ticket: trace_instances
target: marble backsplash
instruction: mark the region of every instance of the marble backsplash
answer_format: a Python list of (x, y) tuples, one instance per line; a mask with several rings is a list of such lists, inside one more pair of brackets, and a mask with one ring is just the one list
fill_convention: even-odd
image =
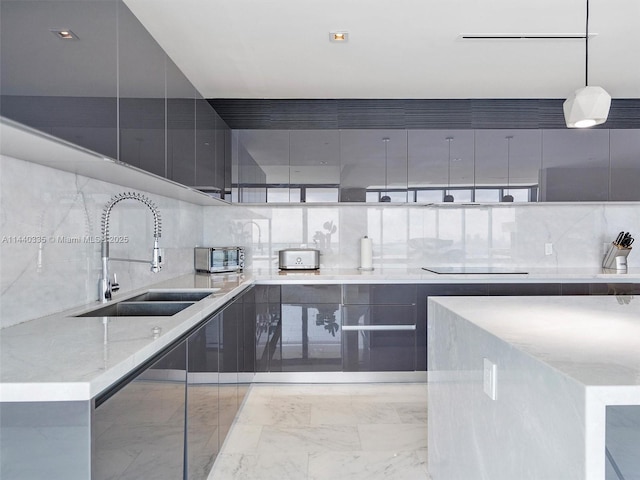
[[(597, 203), (563, 204), (536, 203), (531, 204), (460, 205), (454, 204), (421, 206), (356, 204), (344, 205), (267, 205), (220, 207), (204, 207), (204, 229), (203, 240), (205, 245), (241, 245), (247, 248), (248, 263), (255, 269), (266, 272), (277, 270), (278, 250), (289, 247), (313, 247), (321, 250), (321, 268), (356, 268), (360, 262), (360, 238), (366, 234), (373, 240), (374, 268), (380, 269), (467, 264), (530, 268), (598, 268), (601, 264), (605, 249), (621, 230), (640, 235), (640, 206), (636, 203)], [(629, 266), (640, 265), (640, 258), (630, 253)], [(551, 244), (551, 255), (546, 252), (547, 244)]]
[[(0, 328), (97, 300), (98, 296), (97, 286), (101, 270), (100, 242), (95, 239), (101, 235), (101, 218), (103, 207), (113, 195), (131, 189), (4, 156), (0, 168)], [(177, 275), (193, 272), (193, 246), (202, 241), (202, 207), (141, 191), (158, 206), (162, 220), (161, 248), (165, 249), (164, 267), (160, 273), (151, 273), (149, 264), (112, 261), (109, 270), (116, 273), (121, 292), (130, 291)], [(110, 222), (110, 235), (120, 241), (110, 243), (110, 257), (151, 260), (153, 241), (153, 218), (148, 208), (137, 201), (125, 200), (113, 207)]]
[[(161, 212), (163, 225), (161, 247), (165, 249), (165, 264), (162, 272), (153, 275), (143, 263), (112, 262), (111, 271), (117, 273), (122, 292), (146, 286), (167, 278), (193, 271), (193, 246), (241, 245), (247, 248), (247, 265), (259, 273), (277, 271), (278, 251), (283, 248), (306, 246), (320, 248), (322, 268), (356, 268), (360, 264), (359, 239), (366, 234), (372, 239), (375, 271), (397, 268), (467, 264), (537, 268), (599, 268), (606, 247), (622, 229), (640, 236), (640, 205), (636, 203), (523, 204), (467, 205), (338, 204), (334, 205), (241, 205), (201, 206), (149, 193)], [(100, 220), (104, 204), (115, 194), (130, 190), (123, 187), (8, 157), (2, 157), (0, 167), (0, 328), (90, 302), (97, 300), (97, 282), (100, 275), (100, 243), (84, 239), (100, 235)], [(110, 234), (128, 238), (121, 244), (111, 243), (111, 257), (150, 259), (153, 223), (149, 210), (137, 201), (123, 201), (112, 210)], [(629, 257), (629, 266), (640, 265), (633, 252)], [(545, 254), (545, 244), (551, 244), (552, 254)]]

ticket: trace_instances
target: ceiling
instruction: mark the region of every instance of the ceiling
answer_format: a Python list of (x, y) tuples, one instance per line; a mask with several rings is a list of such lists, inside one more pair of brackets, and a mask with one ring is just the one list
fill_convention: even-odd
[[(572, 91), (584, 85), (585, 39), (501, 39), (463, 40), (459, 34), (585, 34), (585, 0), (397, 0), (393, 2), (377, 0), (123, 0), (205, 98), (564, 98)], [(589, 85), (601, 85), (615, 98), (640, 98), (640, 42), (637, 32), (640, 9), (639, 0), (590, 0)], [(329, 31), (344, 30), (349, 32), (348, 43), (329, 42)]]

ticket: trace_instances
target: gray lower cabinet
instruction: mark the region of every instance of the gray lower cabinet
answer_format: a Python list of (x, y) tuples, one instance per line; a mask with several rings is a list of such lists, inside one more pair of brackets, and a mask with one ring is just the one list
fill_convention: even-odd
[(186, 351), (186, 342), (182, 341), (150, 366), (139, 373), (120, 389), (96, 400), (92, 429), (93, 447), (92, 479), (135, 479), (146, 478), (174, 480), (183, 476), (184, 461), (185, 401), (186, 375), (185, 365)]
[[(417, 333), (417, 286), (409, 284), (339, 285), (314, 284), (310, 285), (259, 285), (255, 287), (256, 372), (368, 371), (416, 371)], [(423, 343), (426, 349), (426, 328)]]
[(186, 459), (185, 478), (192, 480), (199, 480), (207, 478), (221, 446), (233, 422), (255, 369), (254, 316), (253, 311), (254, 297), (253, 290), (250, 289), (204, 322), (187, 340), (186, 445)]
[(182, 340), (128, 378), (123, 379), (120, 384), (96, 399), (91, 426), (92, 447), (91, 480), (152, 478), (157, 479), (207, 479), (221, 445), (236, 415), (254, 371), (255, 344), (253, 299), (250, 293), (242, 295), (211, 316)]
[(345, 371), (416, 371), (417, 315), (417, 285), (372, 284), (374, 285), (344, 285), (342, 310), (343, 322), (343, 367)]
[(187, 466), (186, 470), (188, 479), (206, 479), (217, 456), (221, 443), (219, 430), (220, 414), (219, 380), (220, 330), (220, 315), (215, 315), (203, 325), (190, 335), (187, 341), (187, 396), (186, 407), (187, 417), (186, 424)]
[(281, 341), (282, 327), (281, 304), (281, 287), (278, 285), (258, 285), (254, 287), (255, 349), (255, 372), (281, 371)]
[(293, 372), (342, 371), (341, 306), (341, 285), (282, 285), (281, 290), (281, 314), (280, 369), (271, 371)]

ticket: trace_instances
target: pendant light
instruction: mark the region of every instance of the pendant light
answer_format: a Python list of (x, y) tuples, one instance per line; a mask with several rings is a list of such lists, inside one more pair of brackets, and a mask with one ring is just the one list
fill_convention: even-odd
[(514, 197), (510, 193), (510, 143), (514, 136), (506, 136), (507, 144), (507, 188), (508, 194), (503, 196), (501, 200), (503, 202), (514, 202)]
[(585, 128), (604, 123), (607, 119), (611, 102), (611, 97), (601, 86), (588, 86), (588, 56), (589, 34), (589, 0), (586, 0), (585, 54), (585, 87), (579, 89), (572, 93), (563, 104), (563, 108), (566, 124), (568, 128)]
[(450, 136), (446, 138), (448, 145), (448, 174), (447, 187), (448, 185), (447, 193), (444, 197), (444, 202), (450, 203), (454, 201), (454, 196), (448, 193), (451, 185), (450, 183), (451, 177), (451, 143), (454, 137)]
[(387, 137), (383, 137), (382, 140), (385, 146), (385, 194), (380, 198), (380, 202), (391, 202), (391, 197), (387, 194), (388, 184), (388, 144), (391, 138)]

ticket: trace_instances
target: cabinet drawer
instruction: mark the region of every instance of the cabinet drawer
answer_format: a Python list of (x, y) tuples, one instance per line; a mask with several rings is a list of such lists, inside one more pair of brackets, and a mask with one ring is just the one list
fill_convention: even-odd
[(417, 291), (417, 285), (411, 285), (376, 284), (368, 285), (353, 285), (344, 285), (343, 304), (363, 305), (412, 305), (416, 303)]
[[(343, 324), (343, 328), (348, 327), (377, 326), (387, 326), (392, 331), (396, 327), (401, 327), (412, 326), (415, 330), (416, 320), (416, 307), (413, 305), (344, 305), (342, 308)], [(399, 331), (405, 328), (398, 328)]]
[(280, 303), (280, 295), (281, 287), (278, 285), (257, 285), (254, 287), (255, 303), (259, 304), (266, 303)]
[(343, 331), (343, 367), (345, 371), (414, 371), (416, 367), (416, 352), (415, 348), (416, 342), (415, 331)]
[(337, 304), (341, 303), (341, 285), (283, 285), (281, 288), (281, 300), (282, 304), (317, 304), (322, 303)]

